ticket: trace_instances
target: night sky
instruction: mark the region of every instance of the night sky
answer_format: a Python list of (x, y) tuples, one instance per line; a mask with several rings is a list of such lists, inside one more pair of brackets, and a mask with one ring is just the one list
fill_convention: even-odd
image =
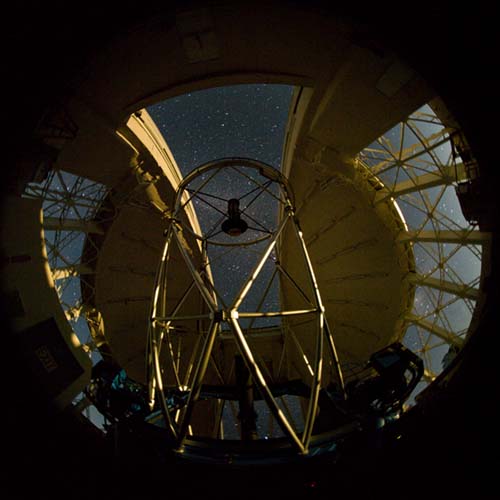
[[(200, 165), (212, 160), (225, 157), (245, 157), (259, 160), (279, 169), (293, 86), (257, 84), (220, 87), (186, 94), (154, 105), (148, 111), (166, 140), (181, 171), (185, 175)], [(215, 283), (227, 305), (233, 299), (258, 260), (258, 253), (238, 248), (211, 267)], [(251, 181), (226, 169), (218, 174), (203, 191), (226, 199), (239, 198), (257, 187)], [(252, 206), (248, 213), (253, 219), (246, 219), (250, 226), (259, 227), (254, 221), (258, 220), (271, 230), (273, 219), (277, 223), (278, 205), (269, 197), (264, 194)], [(241, 310), (256, 310), (267, 283), (265, 279), (272, 271), (272, 263), (268, 262), (259, 281), (249, 294)], [(201, 225), (211, 227), (220, 217), (220, 213), (211, 209), (207, 203), (196, 200), (195, 205)], [(260, 310), (269, 311), (278, 308), (277, 279)], [(223, 247), (209, 247), (209, 257), (211, 261), (221, 254)], [(227, 206), (211, 198), (203, 198), (220, 210), (226, 211)], [(253, 326), (268, 326), (277, 320), (258, 319)], [(253, 249), (261, 253), (268, 244), (262, 242)], [(246, 208), (242, 199), (240, 209)], [(241, 239), (250, 236), (250, 230)], [(243, 327), (247, 321), (242, 320)]]
[(281, 85), (262, 85), (242, 85), (221, 87), (190, 93), (157, 104), (147, 109), (164, 136), (183, 175), (205, 162), (218, 158), (234, 156), (255, 158), (279, 169), (286, 124), (293, 87)]

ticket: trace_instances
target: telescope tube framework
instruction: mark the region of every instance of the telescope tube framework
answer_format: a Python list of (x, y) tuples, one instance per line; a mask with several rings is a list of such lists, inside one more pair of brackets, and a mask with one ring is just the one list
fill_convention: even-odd
[[(180, 453), (193, 456), (207, 454), (207, 438), (203, 438), (203, 446), (197, 446), (198, 436), (192, 430), (193, 411), (204, 391), (204, 381), (208, 369), (216, 371), (223, 388), (230, 379), (219, 370), (214, 355), (214, 345), (231, 336), (257, 391), (281, 430), (283, 437), (249, 442), (223, 439), (223, 417), (224, 399), (219, 396), (215, 437), (208, 441), (226, 457), (269, 457), (273, 455), (305, 456), (317, 453), (319, 449), (331, 449), (332, 438), (352, 430), (352, 425), (315, 435), (314, 428), (319, 411), (319, 399), (326, 370), (330, 369), (329, 380), (335, 380), (337, 398), (346, 399), (344, 382), (332, 332), (326, 319), (325, 310), (314, 271), (294, 207), (292, 191), (285, 177), (276, 169), (259, 161), (243, 158), (225, 158), (202, 165), (185, 177), (176, 193), (175, 204), (165, 232), (166, 240), (157, 271), (148, 328), (147, 367), (150, 407), (159, 406), (171, 448)], [(307, 389), (308, 403), (302, 407), (304, 420), (302, 430), (293, 424), (290, 413), (284, 411), (260, 357), (253, 350), (249, 340), (255, 332), (252, 326), (258, 318), (277, 318), (281, 321), (289, 317), (310, 319), (315, 326), (310, 330), (316, 344), (312, 361), (301, 351), (312, 377), (302, 381)], [(285, 230), (293, 231), (309, 282), (307, 291), (294, 282), (298, 292), (309, 300), (311, 307), (299, 309), (279, 308), (273, 311), (253, 310), (242, 310), (242, 305), (272, 256), (277, 254), (282, 235)], [(228, 169), (251, 186), (252, 200), (242, 208), (241, 216), (247, 218), (252, 228), (244, 239), (221, 236), (219, 225), (203, 227), (198, 234), (185, 221), (183, 214), (186, 207), (200, 197), (209, 196), (205, 191), (210, 182)], [(244, 278), (242, 286), (230, 301), (224, 299), (213, 280), (210, 267), (209, 250), (211, 246), (249, 248), (266, 243), (256, 263)], [(170, 289), (168, 269), (174, 246), (177, 248), (192, 278), (191, 284), (172, 309), (167, 303)], [(255, 199), (263, 194), (274, 199), (279, 208), (280, 218), (271, 229), (248, 214), (248, 209)], [(181, 369), (180, 339), (177, 346), (178, 358), (171, 333), (176, 330), (176, 325), (187, 323), (199, 325), (195, 328), (196, 342), (185, 368)], [(199, 310), (188, 314), (182, 311), (186, 297), (196, 290), (201, 298)], [(286, 279), (293, 280), (278, 259), (270, 260), (276, 264), (273, 275), (281, 273)], [(196, 242), (201, 252), (201, 258), (194, 258), (195, 253), (187, 241)], [(174, 405), (172, 394), (183, 394), (181, 402)], [(165, 381), (167, 371), (174, 374), (169, 383)], [(242, 325), (242, 320), (251, 321), (247, 328)], [(294, 337), (297, 348), (302, 349), (299, 341)], [(225, 214), (214, 205), (214, 210)], [(168, 352), (162, 356), (162, 349)]]

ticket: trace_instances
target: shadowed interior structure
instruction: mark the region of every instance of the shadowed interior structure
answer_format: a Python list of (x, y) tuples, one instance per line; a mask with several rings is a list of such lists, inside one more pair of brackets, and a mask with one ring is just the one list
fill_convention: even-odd
[[(70, 463), (80, 470), (97, 449), (121, 471), (166, 466), (144, 442), (124, 434), (119, 448), (84, 419), (74, 402), (91, 381), (92, 351), (121, 368), (135, 381), (146, 383), (145, 359), (153, 286), (177, 190), (183, 178), (167, 143), (144, 108), (167, 98), (218, 86), (255, 83), (284, 84), (294, 87), (280, 170), (294, 190), (296, 212), (310, 253), (341, 361), (364, 364), (374, 352), (404, 338), (410, 324), (458, 348), (458, 356), (439, 376), (426, 366), (427, 388), (378, 451), (361, 439), (346, 450), (344, 472), (351, 471), (359, 447), (372, 459), (380, 456), (401, 473), (398, 457), (407, 456), (414, 467), (423, 453), (419, 432), (428, 433), (423, 441), (430, 446), (435, 438), (452, 454), (457, 429), (463, 445), (478, 453), (466, 456), (464, 469), (474, 469), (489, 446), (479, 426), (463, 431), (464, 417), (452, 425), (444, 418), (462, 413), (480, 423), (489, 413), (490, 390), (485, 388), (493, 378), (486, 354), (498, 312), (492, 309), (497, 294), (495, 199), (487, 108), (471, 104), (471, 96), (485, 104), (494, 87), (490, 81), (461, 80), (457, 62), (465, 60), (470, 74), (480, 74), (482, 62), (460, 37), (470, 20), (444, 9), (415, 15), (415, 20), (382, 9), (358, 14), (319, 2), (174, 2), (169, 7), (134, 10), (126, 6), (95, 21), (95, 36), (90, 39), (64, 15), (35, 7), (26, 26), (34, 29), (12, 60), (16, 95), (26, 96), (16, 112), (11, 144), (13, 155), (2, 212), (3, 294), (24, 395), (12, 394), (16, 407), (23, 409), (14, 456), (20, 457), (19, 445), (47, 445), (39, 429), (55, 434), (57, 466), (69, 471), (60, 458), (70, 451), (69, 435), (76, 452)], [(368, 148), (427, 104), (447, 131), (449, 140), (459, 153), (453, 167), (426, 171), (390, 182), (381, 175), (385, 165), (367, 159)], [(462, 212), (474, 228), (410, 227), (398, 207), (400, 200), (431, 187), (457, 186)], [(465, 283), (418, 271), (416, 248), (423, 243), (481, 246), (481, 277), (475, 282)], [(454, 331), (412, 309), (422, 287), (473, 301), (474, 313), (466, 330)], [(182, 254), (173, 249), (169, 274), (171, 304), (175, 304), (192, 282)], [(307, 275), (292, 250), (290, 227), (281, 236), (279, 260), (304, 290)], [(404, 35), (429, 17), (443, 27), (439, 52), (431, 39), (417, 42)], [(78, 262), (68, 262), (57, 249), (67, 232), (79, 233), (84, 249)], [(334, 464), (304, 467), (297, 478), (306, 495), (309, 477), (321, 477), (326, 492), (336, 487), (327, 478)], [(82, 299), (75, 307), (66, 307), (57, 292), (60, 282), (77, 277)], [(183, 243), (196, 266), (202, 268), (203, 248), (188, 230)], [(297, 309), (290, 279), (279, 283), (283, 309)], [(198, 232), (201, 223), (195, 210), (187, 205), (179, 215), (184, 226)], [(75, 336), (70, 321), (85, 320), (93, 342), (81, 343)], [(63, 189), (64, 196), (38, 188), (52, 176), (75, 187)], [(33, 20), (41, 13), (48, 33), (38, 48), (31, 43), (42, 30)], [(69, 203), (73, 209), (63, 217), (51, 215), (48, 204)], [(200, 296), (193, 293), (183, 306), (186, 312), (199, 314)], [(481, 32), (487, 41), (469, 40), (473, 48), (487, 51), (492, 34)], [(290, 317), (286, 321), (307, 344), (307, 331)], [(277, 367), (282, 352), (269, 347), (267, 362)], [(367, 458), (359, 463), (364, 474), (375, 479)], [(35, 93), (26, 91), (37, 77), (41, 81)], [(347, 478), (337, 486), (346, 490), (354, 486)], [(42, 49), (49, 55), (44, 67), (38, 57)], [(118, 477), (101, 478), (105, 488)], [(143, 453), (149, 456), (142, 466), (136, 457)], [(181, 491), (183, 473), (172, 488)], [(489, 467), (481, 468), (481, 477), (487, 480)], [(94, 189), (95, 196), (82, 195), (84, 189)], [(297, 483), (280, 481), (285, 490)]]

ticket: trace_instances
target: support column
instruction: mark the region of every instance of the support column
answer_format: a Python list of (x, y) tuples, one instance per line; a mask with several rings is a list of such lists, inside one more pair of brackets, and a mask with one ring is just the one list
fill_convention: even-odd
[(235, 358), (235, 369), (236, 383), (238, 392), (239, 412), (238, 416), (241, 426), (241, 439), (244, 441), (256, 440), (258, 438), (256, 425), (257, 415), (254, 409), (254, 399), (253, 382), (250, 373), (241, 356), (237, 355)]

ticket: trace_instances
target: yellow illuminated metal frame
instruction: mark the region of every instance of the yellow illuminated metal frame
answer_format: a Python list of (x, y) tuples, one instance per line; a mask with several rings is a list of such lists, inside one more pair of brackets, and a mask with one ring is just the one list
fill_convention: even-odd
[[(261, 162), (242, 158), (228, 158), (211, 162), (196, 169), (182, 181), (177, 191), (175, 205), (166, 234), (166, 241), (156, 276), (149, 327), (147, 360), (150, 404), (153, 408), (155, 397), (159, 398), (167, 430), (177, 449), (181, 451), (188, 436), (193, 408), (199, 396), (203, 379), (209, 364), (214, 343), (218, 335), (222, 335), (222, 323), (228, 325), (241, 355), (258, 389), (272, 414), (289, 442), (290, 447), (300, 454), (307, 455), (310, 447), (314, 423), (317, 415), (319, 394), (325, 362), (324, 341), (326, 337), (332, 367), (344, 398), (345, 392), (342, 373), (331, 329), (327, 325), (325, 310), (299, 222), (295, 215), (292, 192), (286, 179), (275, 169)], [(209, 180), (226, 168), (237, 169), (242, 167), (258, 170), (259, 174), (279, 186), (280, 196), (271, 195), (283, 205), (282, 219), (266, 238), (268, 242), (257, 263), (230, 304), (219, 306), (214, 284), (207, 282), (207, 273), (197, 269), (188, 250), (183, 243), (182, 231), (186, 231), (203, 242), (202, 248), (205, 253), (207, 244), (245, 246), (262, 242), (263, 238), (257, 238), (252, 241), (228, 243), (217, 241), (209, 235), (196, 233), (181, 223), (183, 210), (196, 196), (196, 191), (187, 197), (186, 189), (193, 180), (210, 172)], [(254, 355), (247, 339), (248, 331), (244, 332), (239, 320), (243, 318), (261, 318), (295, 316), (314, 316), (316, 327), (312, 334), (316, 340), (316, 349), (313, 363), (309, 402), (305, 417), (305, 424), (302, 433), (297, 432), (290, 420), (280, 407), (267, 382), (258, 359)], [(302, 254), (314, 296), (311, 308), (298, 310), (260, 311), (239, 311), (240, 306), (251, 289), (284, 230), (288, 225), (292, 227)], [(189, 397), (182, 416), (178, 413), (174, 417), (165, 400), (163, 379), (160, 355), (162, 342), (166, 337), (173, 321), (187, 319), (203, 319), (211, 321), (197, 360), (191, 360), (190, 366), (194, 367), (188, 380), (182, 381), (182, 389), (189, 388)], [(187, 317), (178, 315), (179, 307), (168, 313), (166, 309), (166, 299), (169, 287), (167, 269), (171, 246), (176, 244), (193, 279), (192, 286), (196, 286), (208, 312)], [(176, 369), (174, 361), (170, 355), (169, 360), (176, 375), (176, 380), (181, 384), (181, 377)], [(259, 188), (269, 192), (266, 185), (255, 182)], [(208, 256), (204, 254), (201, 261), (208, 263)]]
[[(407, 248), (415, 254), (416, 269), (408, 277), (416, 291), (412, 310), (405, 318), (404, 342), (423, 358), (425, 368), (423, 380), (418, 386), (419, 392), (442, 372), (441, 360), (443, 347), (450, 346), (460, 349), (470, 334), (470, 325), (482, 296), (481, 275), (486, 273), (491, 235), (464, 219), (454, 190), (457, 184), (474, 178), (479, 170), (474, 162), (462, 160), (454, 145), (453, 136), (459, 134), (459, 130), (447, 128), (436, 115), (430, 105), (425, 105), (360, 152), (357, 158), (358, 168), (372, 176), (379, 185), (374, 192), (373, 205), (391, 201), (407, 222), (396, 237), (399, 242), (411, 244)], [(455, 255), (468, 254), (477, 271), (469, 277), (461, 268)], [(458, 322), (459, 309), (471, 320)], [(452, 208), (446, 206), (446, 198), (456, 205)], [(418, 254), (425, 256), (419, 261)]]

